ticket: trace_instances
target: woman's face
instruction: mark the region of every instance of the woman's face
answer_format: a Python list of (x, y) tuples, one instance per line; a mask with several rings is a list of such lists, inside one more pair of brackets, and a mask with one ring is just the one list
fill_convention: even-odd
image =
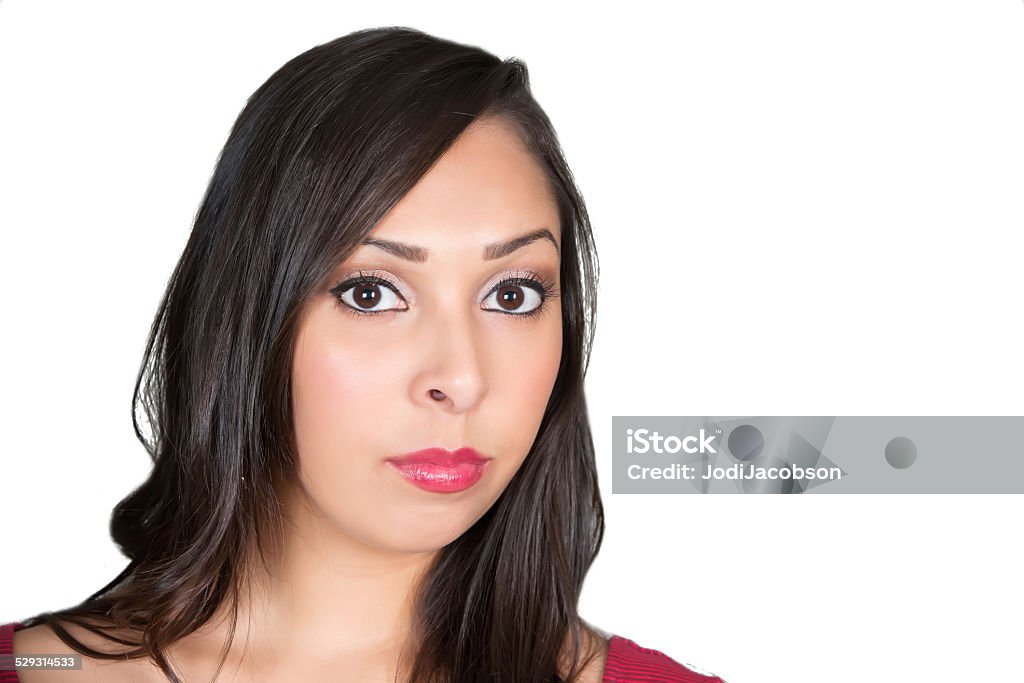
[[(561, 240), (558, 212), (540, 167), (507, 121), (479, 118), (369, 235), (377, 244), (363, 244), (336, 269), (328, 286), (309, 302), (297, 338), (292, 371), (294, 415), (301, 484), (318, 515), (350, 538), (378, 549), (407, 552), (433, 551), (455, 540), (488, 510), (520, 467), (534, 441), (560, 365), (562, 334), (559, 273)], [(386, 459), (427, 448), (460, 449), (468, 446), (489, 459), (476, 483), (458, 491), (432, 492), (414, 484)]]

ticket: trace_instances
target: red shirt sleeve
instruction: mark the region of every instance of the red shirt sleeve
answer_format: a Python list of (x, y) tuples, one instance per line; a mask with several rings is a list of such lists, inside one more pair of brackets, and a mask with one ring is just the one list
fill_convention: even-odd
[(609, 642), (609, 652), (602, 683), (726, 683), (723, 679), (698, 673), (671, 658), (662, 652), (654, 649), (643, 647), (627, 638), (613, 634)]
[[(13, 637), (14, 631), (21, 628), (21, 623), (12, 623), (0, 625), (0, 659), (6, 658), (5, 656), (13, 655)], [(0, 683), (20, 683), (17, 672), (13, 667), (13, 661), (11, 661), (11, 668), (7, 668), (0, 662)]]

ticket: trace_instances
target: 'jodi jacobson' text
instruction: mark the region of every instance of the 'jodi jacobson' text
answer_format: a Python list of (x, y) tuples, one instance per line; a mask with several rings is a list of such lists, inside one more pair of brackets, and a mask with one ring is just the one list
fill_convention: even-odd
[(660, 479), (691, 480), (802, 480), (806, 479), (831, 480), (839, 480), (842, 475), (841, 469), (837, 467), (806, 468), (795, 465), (789, 465), (782, 467), (769, 467), (754, 465), (742, 465), (738, 463), (725, 467), (710, 466), (698, 473), (697, 465), (676, 463), (666, 467), (647, 467), (635, 464), (628, 466), (627, 476), (634, 480)]

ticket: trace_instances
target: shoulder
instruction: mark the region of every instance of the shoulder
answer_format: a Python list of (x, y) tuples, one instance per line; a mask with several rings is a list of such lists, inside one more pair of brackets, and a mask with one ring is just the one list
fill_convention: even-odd
[[(608, 639), (610, 635), (580, 619), (583, 648), (582, 661), (583, 665), (574, 679), (574, 683), (603, 683), (603, 670), (607, 659), (609, 644)], [(571, 641), (567, 639), (563, 650), (560, 675), (565, 679), (568, 675), (568, 657), (566, 653), (569, 649)]]
[[(75, 654), (82, 657), (82, 668), (74, 671), (39, 670), (0, 671), (0, 683), (37, 683), (83, 681), (143, 681), (154, 680), (145, 662), (99, 659), (78, 654), (59, 637), (49, 625), (43, 624), (25, 627), (19, 622), (0, 625), (0, 654), (43, 654), (52, 655)], [(66, 630), (88, 647), (101, 651), (106, 650), (110, 643), (78, 626), (66, 625)]]
[(726, 683), (722, 678), (700, 673), (678, 662), (659, 650), (641, 646), (631, 639), (618, 635), (612, 635), (609, 642), (609, 650), (602, 683), (625, 683), (640, 680), (662, 683)]

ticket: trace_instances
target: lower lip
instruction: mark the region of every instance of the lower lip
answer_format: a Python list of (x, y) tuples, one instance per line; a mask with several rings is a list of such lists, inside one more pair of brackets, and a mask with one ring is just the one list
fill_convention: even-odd
[(439, 493), (454, 493), (470, 488), (480, 480), (487, 462), (473, 463), (464, 463), (451, 467), (427, 463), (401, 463), (393, 461), (386, 462), (412, 484), (425, 491)]

